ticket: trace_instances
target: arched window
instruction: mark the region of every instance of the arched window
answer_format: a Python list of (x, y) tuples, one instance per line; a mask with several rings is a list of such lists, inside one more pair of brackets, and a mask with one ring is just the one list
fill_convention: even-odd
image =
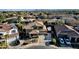
[(11, 32), (12, 34), (16, 33), (16, 30), (12, 30)]

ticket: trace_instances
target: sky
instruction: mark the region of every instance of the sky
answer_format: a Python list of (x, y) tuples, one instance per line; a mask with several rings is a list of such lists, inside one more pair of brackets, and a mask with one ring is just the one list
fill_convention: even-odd
[(0, 9), (79, 9), (78, 5), (79, 7), (79, 2), (78, 4), (79, 0), (0, 0)]

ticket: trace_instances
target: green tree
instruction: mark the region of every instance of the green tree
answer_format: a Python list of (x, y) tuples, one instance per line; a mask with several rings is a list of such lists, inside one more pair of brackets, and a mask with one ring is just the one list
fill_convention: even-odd
[(6, 44), (6, 47), (8, 47), (9, 43), (8, 45), (7, 41), (9, 37), (9, 35), (8, 34), (4, 35), (4, 36)]
[(5, 17), (2, 15), (0, 15), (0, 22), (1, 24), (3, 20), (4, 22)]

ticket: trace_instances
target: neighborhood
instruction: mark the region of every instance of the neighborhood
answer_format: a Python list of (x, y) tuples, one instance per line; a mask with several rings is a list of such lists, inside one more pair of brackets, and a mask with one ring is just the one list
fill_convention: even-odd
[(68, 48), (75, 49), (77, 48), (78, 50), (79, 46), (79, 10), (34, 10), (32, 11), (0, 11), (0, 48), (11, 49), (53, 49)]

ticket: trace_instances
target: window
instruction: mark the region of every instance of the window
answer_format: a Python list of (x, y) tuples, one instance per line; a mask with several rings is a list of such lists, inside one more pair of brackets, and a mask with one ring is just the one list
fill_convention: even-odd
[(79, 38), (77, 38), (77, 43), (79, 43)]
[(16, 33), (16, 30), (12, 30), (11, 34), (12, 33)]
[(1, 37), (0, 37), (1, 40), (3, 38)]
[(51, 31), (51, 27), (46, 28), (49, 30), (47, 31)]
[(43, 27), (39, 27), (38, 29), (43, 29)]
[(0, 35), (3, 35), (1, 32)]
[(75, 43), (75, 39), (77, 38), (73, 37), (71, 39), (71, 43)]
[(1, 29), (3, 27), (1, 26), (0, 26)]

